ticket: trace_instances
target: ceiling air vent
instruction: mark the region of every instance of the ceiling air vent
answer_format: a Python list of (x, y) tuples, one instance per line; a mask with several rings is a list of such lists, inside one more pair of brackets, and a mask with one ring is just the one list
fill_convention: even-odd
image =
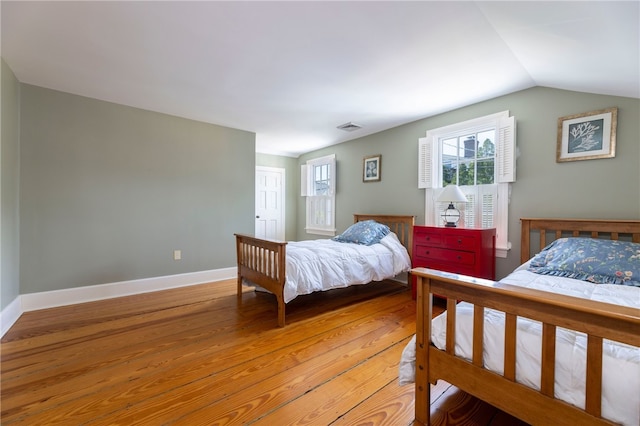
[(362, 126), (359, 125), (351, 122), (350, 122), (337, 126), (337, 128), (345, 131), (350, 132), (360, 129)]

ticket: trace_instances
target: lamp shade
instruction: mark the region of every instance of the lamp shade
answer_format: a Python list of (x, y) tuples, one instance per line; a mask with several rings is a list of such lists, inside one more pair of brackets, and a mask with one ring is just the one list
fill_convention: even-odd
[(457, 185), (452, 184), (445, 187), (438, 197), (436, 201), (441, 202), (468, 202), (467, 198)]

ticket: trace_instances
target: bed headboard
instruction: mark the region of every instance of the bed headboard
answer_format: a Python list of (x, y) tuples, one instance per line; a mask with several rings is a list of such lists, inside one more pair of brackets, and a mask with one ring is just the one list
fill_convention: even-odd
[[(521, 263), (524, 263), (554, 240), (564, 237), (586, 237), (616, 240), (620, 239), (640, 243), (640, 220), (603, 220), (581, 219), (555, 219), (521, 218)], [(531, 236), (539, 236), (539, 243), (537, 247)]]
[(415, 222), (415, 216), (403, 215), (381, 215), (359, 214), (354, 214), (354, 223), (367, 220), (374, 220), (377, 222), (387, 225), (398, 237), (401, 243), (408, 251), (410, 258), (412, 258), (412, 249), (413, 229)]

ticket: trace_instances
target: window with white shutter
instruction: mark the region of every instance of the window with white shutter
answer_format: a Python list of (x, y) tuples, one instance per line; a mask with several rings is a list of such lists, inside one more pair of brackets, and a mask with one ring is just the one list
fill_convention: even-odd
[(335, 191), (336, 181), (335, 172), (336, 168), (335, 155), (330, 155), (324, 157), (308, 160), (306, 164), (301, 166), (301, 195), (306, 197), (306, 224), (305, 229), (307, 233), (314, 234), (331, 236), (335, 235)]
[(515, 181), (515, 117), (509, 117), (508, 111), (499, 113), (428, 131), (426, 137), (418, 139), (419, 177), (418, 187), (426, 189), (425, 225), (443, 225), (441, 215), (448, 205), (435, 201), (442, 189), (449, 184), (457, 184), (468, 199), (467, 203), (458, 203), (457, 207), (461, 212), (461, 219), (457, 226), (471, 227), (496, 228), (496, 256), (505, 257), (510, 245), (508, 238), (508, 225), (509, 183)]

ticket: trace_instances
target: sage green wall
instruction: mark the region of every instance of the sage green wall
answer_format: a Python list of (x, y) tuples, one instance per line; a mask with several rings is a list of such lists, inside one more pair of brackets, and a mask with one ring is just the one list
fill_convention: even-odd
[(300, 169), (296, 158), (266, 154), (262, 153), (256, 153), (256, 166), (280, 168), (285, 169), (285, 199), (284, 203), (285, 207), (285, 240), (296, 240), (296, 235), (297, 202), (300, 197), (299, 181), (300, 179)]
[[(234, 232), (254, 232), (255, 134), (23, 84), (21, 88), (21, 137), (20, 290), (22, 294), (236, 266)], [(182, 261), (173, 261), (173, 249), (182, 249)]]
[(1, 226), (0, 231), (1, 235), (0, 294), (0, 310), (5, 308), (20, 295), (19, 278), (19, 158), (20, 153), (19, 134), (19, 83), (5, 61), (1, 59), (1, 116), (0, 120), (1, 128), (1, 209), (0, 218)]
[[(417, 166), (418, 138), (425, 136), (427, 130), (505, 110), (509, 110), (517, 119), (517, 181), (513, 184), (510, 207), (509, 238), (513, 247), (506, 259), (497, 259), (497, 278), (505, 276), (519, 264), (520, 225), (519, 217), (568, 217), (583, 218), (640, 219), (640, 100), (536, 87), (407, 124), (382, 132), (306, 154), (299, 158), (300, 164), (312, 158), (335, 153), (337, 161), (336, 223), (340, 232), (352, 222), (352, 213), (364, 213), (415, 214), (419, 225), (424, 223), (424, 190), (417, 189)], [(556, 163), (557, 121), (559, 117), (601, 109), (618, 106), (617, 148), (615, 158), (564, 163)], [(380, 182), (362, 183), (362, 157), (374, 154), (382, 154), (382, 178)], [(305, 208), (303, 199), (298, 199), (297, 239), (316, 238), (305, 233)]]

